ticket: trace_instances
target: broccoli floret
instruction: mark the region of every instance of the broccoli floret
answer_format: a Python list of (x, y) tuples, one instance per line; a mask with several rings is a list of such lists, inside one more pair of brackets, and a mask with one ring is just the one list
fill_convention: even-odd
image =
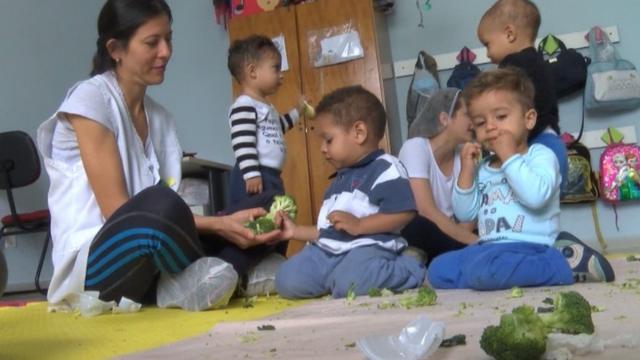
[(297, 213), (297, 206), (295, 201), (292, 196), (286, 195), (279, 196), (275, 196), (268, 215), (273, 219), (278, 211), (284, 211), (291, 220), (295, 220)]
[(547, 328), (542, 320), (534, 311), (533, 307), (527, 305), (523, 305), (513, 309), (511, 314), (502, 314), (499, 326), (491, 325), (485, 328), (480, 340), (480, 346), (487, 354), (493, 357), (497, 360), (538, 360), (544, 354), (546, 347)]
[(550, 313), (540, 314), (540, 316), (550, 331), (555, 332), (559, 332), (569, 334), (578, 334), (582, 333), (591, 334), (594, 332), (594, 326), (591, 315), (592, 309), (588, 301), (579, 293), (575, 291), (570, 291), (566, 292), (560, 292), (555, 295), (553, 299), (553, 311)]
[(246, 223), (244, 227), (251, 229), (256, 235), (266, 233), (273, 231), (276, 227), (274, 221), (270, 218), (266, 216), (262, 216), (252, 221)]
[(547, 335), (552, 332), (558, 332), (570, 334), (578, 334), (582, 333), (591, 334), (595, 331), (591, 315), (591, 306), (582, 295), (574, 291), (556, 293), (553, 299), (545, 299), (544, 303), (552, 303), (552, 312), (535, 314), (533, 307), (527, 305), (523, 305), (513, 309), (512, 313), (502, 315), (499, 326), (492, 325), (485, 328), (480, 341), (480, 345), (485, 352), (498, 360), (523, 359), (538, 359), (545, 352)]
[(269, 213), (244, 224), (247, 228), (251, 229), (257, 235), (270, 232), (276, 229), (275, 220), (276, 213), (279, 211), (284, 211), (291, 220), (295, 220), (297, 213), (297, 207), (294, 199), (288, 195), (283, 195), (279, 196), (275, 196), (270, 208)]

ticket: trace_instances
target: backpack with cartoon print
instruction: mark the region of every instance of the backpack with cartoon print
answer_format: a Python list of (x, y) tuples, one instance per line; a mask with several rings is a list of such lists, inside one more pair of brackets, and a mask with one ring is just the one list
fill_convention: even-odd
[(623, 143), (623, 136), (616, 129), (608, 128), (606, 134), (601, 138), (607, 145), (600, 158), (600, 181), (601, 195), (603, 200), (614, 204), (621, 201), (640, 200), (640, 147), (636, 144), (627, 144)]

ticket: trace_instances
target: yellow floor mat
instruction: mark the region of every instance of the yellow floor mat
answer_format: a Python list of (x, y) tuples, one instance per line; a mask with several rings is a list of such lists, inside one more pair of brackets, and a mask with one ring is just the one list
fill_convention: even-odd
[(0, 308), (0, 359), (102, 359), (156, 347), (204, 333), (219, 322), (225, 322), (254, 320), (274, 314), (286, 309), (306, 302), (303, 301), (290, 301), (274, 296), (254, 299), (251, 307), (246, 307), (243, 299), (234, 299), (227, 308), (202, 312), (189, 312), (177, 309), (160, 309), (153, 307), (144, 307), (139, 313), (129, 314), (107, 314), (89, 318), (82, 317), (78, 314), (48, 313), (46, 302), (31, 303), (24, 307), (10, 307)]

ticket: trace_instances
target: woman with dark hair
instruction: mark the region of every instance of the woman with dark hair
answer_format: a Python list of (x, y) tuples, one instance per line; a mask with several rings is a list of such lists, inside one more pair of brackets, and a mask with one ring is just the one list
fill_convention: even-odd
[(264, 209), (256, 208), (217, 217), (194, 217), (188, 207), (175, 192), (181, 180), (181, 151), (172, 117), (164, 108), (146, 95), (147, 86), (161, 84), (172, 53), (171, 11), (164, 0), (107, 0), (99, 15), (97, 49), (90, 78), (73, 85), (57, 112), (38, 129), (38, 142), (50, 180), (48, 203), (51, 213), (52, 254), (54, 270), (48, 294), (51, 309), (77, 308), (81, 292), (91, 290), (98, 291), (100, 300), (117, 300), (126, 297), (138, 302), (146, 302), (157, 296), (158, 306), (175, 306), (190, 310), (199, 310), (226, 305), (236, 286), (238, 276), (234, 268), (251, 261), (240, 256), (240, 264), (231, 264), (218, 258), (206, 257), (199, 235), (209, 233), (207, 248), (236, 256), (249, 247), (273, 241), (279, 236), (278, 231), (256, 237), (241, 224), (263, 213)]

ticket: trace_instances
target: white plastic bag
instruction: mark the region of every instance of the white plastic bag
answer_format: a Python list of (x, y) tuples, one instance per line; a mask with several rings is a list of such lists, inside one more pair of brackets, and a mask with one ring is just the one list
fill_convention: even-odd
[(375, 360), (394, 360), (399, 359), (414, 360), (425, 359), (434, 353), (439, 347), (444, 337), (444, 322), (432, 321), (425, 315), (420, 315), (417, 319), (413, 320), (396, 335), (381, 335), (369, 336), (359, 340), (356, 343), (359, 349), (365, 354), (368, 359)]

